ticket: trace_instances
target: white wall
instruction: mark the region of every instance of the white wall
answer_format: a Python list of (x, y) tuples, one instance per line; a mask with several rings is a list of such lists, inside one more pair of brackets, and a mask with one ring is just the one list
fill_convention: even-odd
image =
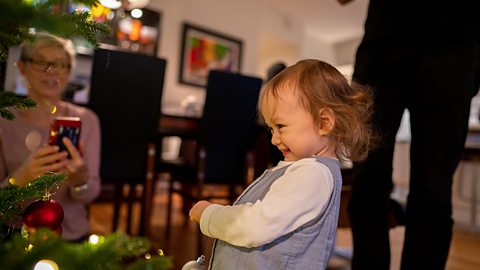
[[(268, 67), (275, 62), (282, 61), (290, 65), (304, 58), (317, 58), (335, 64), (341, 61), (345, 65), (345, 60), (340, 61), (335, 60), (339, 57), (339, 52), (335, 50), (336, 45), (321, 41), (307, 33), (301, 21), (297, 18), (292, 18), (281, 11), (270, 7), (268, 3), (261, 0), (244, 0), (240, 1), (232, 0), (152, 0), (148, 7), (161, 13), (161, 24), (158, 56), (167, 60), (167, 67), (163, 99), (163, 108), (167, 107), (178, 106), (183, 99), (190, 95), (196, 96), (201, 104), (204, 99), (204, 89), (178, 83), (178, 79), (180, 56), (182, 23), (187, 22), (243, 40), (242, 64), (241, 73), (265, 78)], [(342, 59), (346, 58), (342, 54)]]
[(329, 63), (336, 66), (335, 53), (335, 44), (329, 43), (324, 41), (313, 35), (306, 33), (303, 38), (301, 45), (301, 58), (312, 58), (321, 60)]
[(191, 23), (205, 28), (237, 38), (243, 41), (241, 70), (242, 74), (262, 76), (256, 72), (257, 62), (259, 49), (258, 34), (258, 27), (261, 15), (257, 12), (251, 12), (259, 6), (254, 0), (233, 1), (211, 0), (177, 0), (173, 1), (167, 0), (155, 0), (150, 3), (149, 8), (159, 11), (161, 14), (161, 24), (158, 56), (167, 59), (167, 68), (164, 89), (163, 102), (163, 106), (176, 106), (186, 97), (190, 95), (197, 96), (203, 103), (204, 95), (204, 89), (200, 88), (178, 83), (178, 75), (180, 60), (182, 23), (186, 22)]
[[(160, 29), (158, 56), (167, 60), (167, 67), (164, 88), (162, 108), (173, 107), (178, 107), (181, 101), (192, 94), (198, 101), (198, 107), (202, 107), (205, 94), (205, 89), (178, 83), (182, 32), (182, 24), (186, 22), (240, 39), (243, 43), (241, 73), (265, 78), (267, 70), (274, 62), (282, 61), (289, 65), (296, 63), (299, 59), (310, 58), (317, 58), (335, 65), (348, 63), (350, 58), (353, 62), (352, 52), (344, 50), (345, 44), (334, 44), (321, 40), (306, 30), (300, 18), (294, 18), (271, 6), (268, 1), (260, 0), (152, 0), (147, 7), (161, 13)], [(6, 84), (8, 89), (14, 87), (16, 74), (8, 71)], [(82, 98), (76, 102), (83, 102), (87, 98)], [(12, 63), (10, 68), (16, 69)], [(78, 69), (83, 65), (79, 62)]]
[(270, 66), (278, 62), (282, 62), (287, 65), (291, 65), (297, 62), (300, 58), (300, 45), (304, 31), (303, 23), (297, 18), (293, 18), (284, 13), (283, 11), (265, 6), (265, 9), (262, 14), (260, 22), (259, 41), (259, 49), (257, 69), (257, 73), (266, 77), (266, 73)]

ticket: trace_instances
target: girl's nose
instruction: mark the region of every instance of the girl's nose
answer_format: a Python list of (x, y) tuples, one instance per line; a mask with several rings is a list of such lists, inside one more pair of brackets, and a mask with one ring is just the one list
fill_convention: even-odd
[(276, 131), (273, 131), (272, 134), (271, 142), (272, 144), (277, 146), (278, 145), (281, 143), (281, 140), (280, 140), (278, 135)]

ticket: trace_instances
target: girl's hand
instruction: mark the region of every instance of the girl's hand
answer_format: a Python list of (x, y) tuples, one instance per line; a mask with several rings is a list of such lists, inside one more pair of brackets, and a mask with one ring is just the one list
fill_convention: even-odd
[[(72, 186), (78, 186), (87, 183), (89, 178), (88, 168), (85, 161), (82, 157), (80, 152), (67, 137), (63, 137), (62, 140), (71, 157), (67, 162), (62, 171), (67, 176), (67, 180), (71, 183)], [(80, 148), (82, 148), (82, 144), (80, 144)]]
[(199, 201), (190, 209), (189, 214), (191, 220), (196, 222), (199, 223), (200, 221), (201, 216), (206, 208), (210, 205), (211, 205), (211, 203), (207, 201)]
[(13, 173), (11, 177), (14, 179), (14, 184), (21, 186), (25, 186), (33, 180), (42, 175), (48, 172), (58, 172), (62, 170), (68, 162), (67, 158), (68, 152), (59, 152), (59, 146), (43, 145), (45, 146), (40, 147), (30, 155), (24, 163), (15, 171)]

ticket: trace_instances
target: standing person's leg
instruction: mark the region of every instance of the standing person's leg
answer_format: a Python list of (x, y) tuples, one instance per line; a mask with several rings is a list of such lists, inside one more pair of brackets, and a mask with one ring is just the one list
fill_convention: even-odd
[(452, 232), (453, 221), (451, 217), (452, 213), (451, 196), (452, 178), (461, 156), (468, 127), (468, 121), (471, 98), (477, 90), (474, 85), (475, 76), (473, 71), (476, 65), (475, 56), (472, 51), (465, 48), (447, 49), (439, 49), (432, 46), (425, 49), (415, 56), (418, 62), (411, 68), (415, 70), (416, 76), (412, 82), (414, 87), (410, 101), (410, 112), (412, 139), (411, 146), (411, 167), (410, 188), (408, 197), (405, 239), (401, 268), (406, 270), (425, 269), (444, 269), (448, 255)]
[(396, 50), (392, 49), (385, 50), (381, 47), (360, 47), (357, 56), (354, 78), (361, 83), (372, 86), (375, 99), (373, 123), (380, 136), (379, 147), (370, 152), (366, 161), (354, 165), (354, 180), (351, 199), (349, 205), (349, 214), (353, 237), (353, 252), (352, 269), (389, 270), (390, 261), (389, 224), (389, 199), (392, 186), (392, 164), (396, 133), (399, 127), (404, 110), (402, 92), (392, 86), (396, 79), (394, 74), (398, 74), (396, 60)]

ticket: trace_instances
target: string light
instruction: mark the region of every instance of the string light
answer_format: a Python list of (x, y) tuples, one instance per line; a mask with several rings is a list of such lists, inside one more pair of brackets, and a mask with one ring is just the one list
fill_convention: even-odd
[(142, 17), (143, 13), (144, 12), (140, 9), (137, 8), (132, 10), (131, 11), (130, 13), (132, 17), (138, 19)]
[(98, 244), (99, 242), (99, 236), (95, 234), (91, 234), (93, 235), (90, 235), (89, 239), (89, 243), (93, 244), (94, 245)]
[(95, 245), (101, 244), (104, 243), (105, 239), (105, 237), (104, 236), (100, 236), (95, 234), (93, 234), (89, 236), (88, 241), (90, 244)]
[(27, 251), (31, 251), (33, 249), (33, 245), (31, 244), (30, 244), (24, 249)]
[(15, 185), (16, 183), (14, 178), (12, 177), (11, 176), (8, 180), (9, 184), (11, 185)]

